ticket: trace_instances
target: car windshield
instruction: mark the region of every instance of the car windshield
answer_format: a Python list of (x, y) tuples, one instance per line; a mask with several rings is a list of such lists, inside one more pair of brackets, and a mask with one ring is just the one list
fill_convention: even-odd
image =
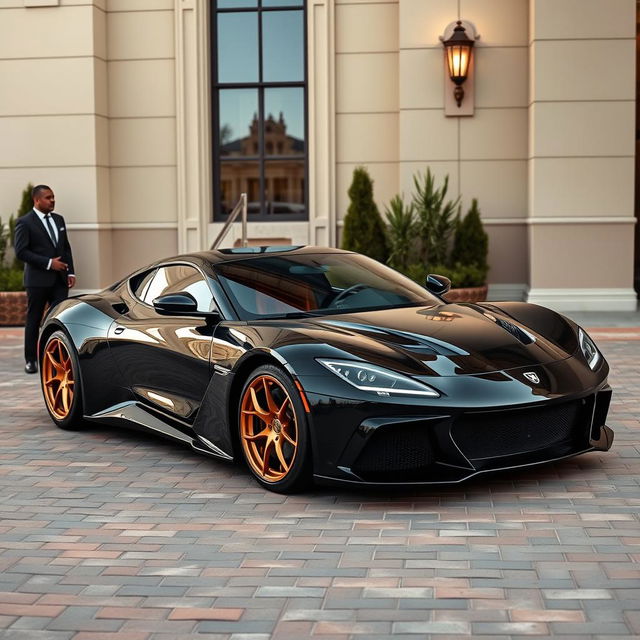
[(216, 264), (215, 268), (222, 286), (242, 319), (289, 317), (330, 314), (418, 305), (433, 305), (439, 302), (437, 298), (411, 280), (391, 269), (365, 256), (350, 253), (338, 254), (327, 253), (267, 256)]

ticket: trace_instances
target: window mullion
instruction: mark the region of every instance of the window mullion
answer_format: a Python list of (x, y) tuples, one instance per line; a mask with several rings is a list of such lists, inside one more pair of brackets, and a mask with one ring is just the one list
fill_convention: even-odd
[(258, 100), (259, 106), (258, 128), (259, 150), (259, 186), (260, 192), (259, 196), (260, 204), (260, 215), (266, 215), (265, 190), (265, 173), (264, 158), (265, 152), (264, 129), (265, 116), (264, 111), (263, 67), (263, 32), (262, 23), (261, 0), (259, 0), (258, 17), (258, 40), (259, 76)]

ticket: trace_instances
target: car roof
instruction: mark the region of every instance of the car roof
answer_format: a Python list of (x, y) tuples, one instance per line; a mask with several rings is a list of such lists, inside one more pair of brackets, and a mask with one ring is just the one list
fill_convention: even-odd
[(296, 246), (292, 245), (278, 246), (268, 246), (246, 247), (229, 248), (187, 253), (164, 258), (137, 269), (109, 286), (106, 290), (114, 290), (125, 282), (140, 274), (164, 265), (188, 262), (198, 265), (206, 271), (213, 265), (248, 259), (255, 259), (266, 256), (293, 255), (348, 254), (354, 252), (329, 247), (309, 246)]
[(202, 261), (211, 264), (217, 264), (248, 259), (255, 259), (267, 256), (327, 254), (344, 254), (352, 252), (334, 248), (314, 246), (295, 246), (291, 245), (279, 246), (259, 246), (228, 248), (189, 253), (158, 261), (156, 265), (168, 262), (173, 262), (181, 260), (189, 260)]

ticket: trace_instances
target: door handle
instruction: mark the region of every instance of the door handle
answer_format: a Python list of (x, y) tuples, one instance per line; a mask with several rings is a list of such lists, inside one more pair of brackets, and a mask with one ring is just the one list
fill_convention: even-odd
[(125, 328), (120, 326), (116, 328), (115, 327), (114, 333), (117, 335), (121, 334), (125, 329)]

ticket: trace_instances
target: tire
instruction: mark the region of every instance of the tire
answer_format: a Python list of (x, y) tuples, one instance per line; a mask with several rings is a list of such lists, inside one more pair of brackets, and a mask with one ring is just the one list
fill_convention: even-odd
[(247, 379), (242, 389), (238, 411), (238, 430), (241, 449), (247, 466), (259, 484), (265, 488), (275, 492), (288, 494), (300, 491), (311, 484), (311, 461), (307, 417), (298, 390), (284, 370), (276, 366), (268, 364), (256, 368)]
[(63, 331), (59, 330), (51, 334), (47, 339), (43, 349), (39, 365), (41, 386), (47, 410), (52, 420), (59, 428), (67, 430), (75, 430), (83, 427), (83, 413), (81, 380), (77, 352), (71, 341)]

